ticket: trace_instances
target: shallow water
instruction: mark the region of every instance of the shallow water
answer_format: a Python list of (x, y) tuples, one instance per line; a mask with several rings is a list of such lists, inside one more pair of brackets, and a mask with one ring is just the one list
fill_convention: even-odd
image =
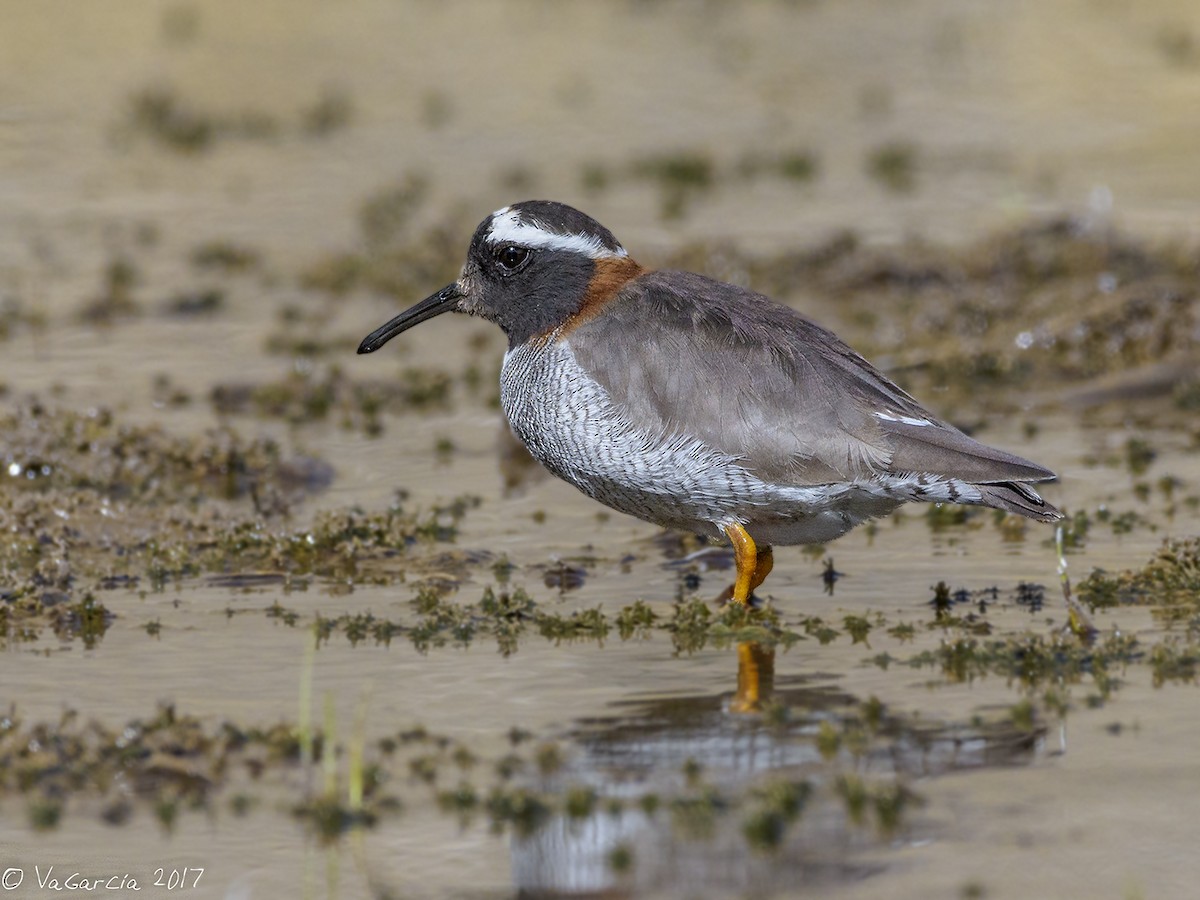
[[(257, 515), (248, 497), (115, 501), (112, 508), (64, 511), (62, 528), (105, 537), (74, 549), (71, 601), (90, 591), (116, 616), (93, 645), (42, 626), (29, 641), (12, 625), (0, 654), (0, 711), (71, 734), (65, 710), (117, 732), (166, 703), (210, 729), (292, 726), (332, 705), (339, 797), (360, 744), (401, 807), (325, 841), (292, 811), (322, 791), (322, 762), (242, 759), (217, 776), (205, 803), (161, 824), (171, 782), (148, 791), (119, 766), (52, 797), (0, 780), (0, 869), (21, 869), (25, 897), (48, 868), (96, 877), (130, 873), (153, 892), (154, 868), (205, 868), (194, 897), (652, 895), (1191, 897), (1199, 830), (1187, 799), (1199, 788), (1192, 677), (1156, 678), (1152, 647), (1196, 648), (1195, 621), (1168, 628), (1153, 604), (1096, 610), (1100, 642), (1133, 635), (1143, 652), (1100, 672), (1043, 677), (951, 666), (940, 653), (960, 640), (1054, 642), (1066, 619), (1049, 528), (1009, 532), (987, 515), (942, 525), (916, 508), (815, 552), (781, 547), (762, 596), (779, 617), (773, 648), (736, 624), (693, 643), (666, 623), (727, 583), (727, 555), (676, 558), (697, 548), (600, 508), (565, 485), (520, 468), (491, 397), (503, 340), (481, 323), (441, 318), (368, 358), (351, 355), (355, 341), (417, 295), (394, 298), (360, 287), (338, 297), (305, 284), (305, 275), (337, 254), (365, 251), (361, 204), (413, 172), (429, 187), (390, 240), (406, 248), (444, 222), (453, 234), (430, 292), (452, 277), (474, 221), (520, 194), (548, 195), (586, 207), (648, 261), (706, 241), (713, 272), (759, 253), (819, 246), (850, 228), (870, 247), (949, 246), (969, 271), (985, 235), (1059, 212), (1098, 232), (1116, 225), (1138, 246), (1196, 241), (1197, 16), (1188, 4), (906, 4), (726, 4), (347, 4), (129, 3), (116, 7), (2, 3), (0, 149), (0, 400), (8, 412), (36, 397), (55, 410), (111, 409), (120, 423), (190, 438), (220, 424), (333, 466), (332, 482), (262, 515), (265, 530), (303, 532), (323, 510), (384, 511), (400, 489), (410, 511), (474, 494), (453, 542), (417, 541), (353, 579), (287, 574), (289, 562), (168, 578), (162, 589), (110, 547)], [(966, 413), (952, 392), (921, 394), (935, 410), (943, 400), (988, 442), (1015, 449), (1061, 473), (1051, 501), (1093, 514), (1091, 531), (1068, 555), (1072, 578), (1144, 565), (1164, 540), (1200, 532), (1195, 412), (1164, 397), (1072, 402), (1093, 383), (1042, 381), (1025, 393), (982, 380)], [(209, 398), (217, 385), (252, 388), (338, 367), (352, 387), (429, 368), (453, 377), (449, 402), (385, 411), (372, 438), (353, 402), (303, 421), (216, 412)], [(422, 586), (445, 608), (476, 608), (484, 591), (527, 590), (536, 611), (508, 655), (485, 616), (470, 639), (444, 634), (419, 647)], [(860, 346), (882, 346), (907, 295), (882, 288), (874, 318), (841, 294), (799, 284), (789, 298)], [(215, 129), (206, 147), (173, 146), (129, 113), (137, 92), (160, 84)], [(693, 154), (712, 167), (711, 184), (679, 188), (636, 174), (653, 154)], [(350, 640), (342, 627), (310, 653), (313, 621), (368, 612), (400, 628), (390, 643)], [(212, 240), (259, 254), (244, 270), (199, 267), (193, 251)], [(329, 92), (350, 99), (346, 123), (308, 134), (303, 113)], [(746, 173), (762, 160), (803, 151), (817, 162), (811, 178)], [(342, 341), (327, 353), (268, 353), (269, 337)], [(908, 349), (935, 358), (954, 337), (929, 333), (913, 317)], [(1100, 304), (1096, 293), (1064, 288), (1058, 315), (1068, 322)], [(598, 608), (610, 628), (602, 637), (549, 631)], [(625, 640), (617, 617), (638, 600), (658, 618)], [(169, 309), (210, 289), (221, 293), (213, 313), (184, 315)], [(937, 583), (968, 593), (944, 621), (931, 606)], [(1125, 463), (1133, 437), (1158, 453), (1144, 473)], [(31, 576), (6, 557), (2, 602)], [(1038, 323), (1000, 322), (988, 334), (1011, 353), (1013, 333)], [(115, 795), (129, 801), (129, 820), (108, 825), (100, 815)], [(428, 731), (389, 755), (378, 744), (419, 726)], [(174, 765), (195, 775), (206, 762), (179, 749)], [(1195, 340), (1167, 361), (1196, 370)], [(52, 827), (33, 827), (45, 803), (62, 807)], [(80, 316), (99, 297), (112, 321)], [(111, 264), (123, 258), (135, 272), (123, 287)], [(107, 588), (101, 574), (139, 578)], [(891, 147), (892, 170), (871, 162)], [(466, 784), (478, 802), (449, 796)], [(827, 592), (826, 565), (843, 575)]]

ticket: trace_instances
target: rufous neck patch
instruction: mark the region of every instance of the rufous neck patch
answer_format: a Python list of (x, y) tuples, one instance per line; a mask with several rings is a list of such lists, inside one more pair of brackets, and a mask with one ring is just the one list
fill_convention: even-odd
[(595, 260), (594, 270), (579, 308), (575, 313), (571, 315), (557, 332), (558, 339), (563, 339), (575, 329), (597, 315), (619, 292), (630, 281), (644, 274), (648, 271), (630, 257), (616, 257)]

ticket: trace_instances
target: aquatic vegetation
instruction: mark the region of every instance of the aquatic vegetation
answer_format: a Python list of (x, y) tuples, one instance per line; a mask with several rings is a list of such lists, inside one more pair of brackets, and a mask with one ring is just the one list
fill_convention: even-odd
[(402, 179), (379, 189), (363, 202), (358, 213), (359, 228), (365, 242), (372, 247), (380, 247), (393, 244), (407, 232), (415, 214), (420, 210), (429, 193), (429, 181), (424, 175), (410, 173)]
[(1169, 625), (1184, 621), (1192, 630), (1200, 630), (1200, 537), (1167, 540), (1154, 556), (1140, 569), (1111, 574), (1097, 569), (1078, 585), (1079, 598), (1094, 609), (1132, 604), (1153, 606), (1156, 614)]
[(133, 289), (140, 279), (138, 268), (128, 257), (120, 256), (109, 261), (104, 270), (101, 287), (98, 293), (83, 304), (79, 311), (79, 318), (87, 323), (108, 325), (118, 319), (137, 315), (142, 309), (134, 297)]
[(863, 644), (869, 648), (868, 636), (874, 625), (866, 616), (849, 615), (844, 617), (843, 624), (854, 644)]
[(28, 492), (46, 495), (53, 491), (89, 492), (93, 495), (80, 501), (65, 497), (59, 500), (74, 507), (103, 500), (193, 504), (204, 499), (233, 499), (272, 490), (302, 491), (319, 489), (329, 482), (330, 470), (315, 461), (286, 457), (281, 447), (269, 438), (246, 440), (229, 428), (216, 429), (202, 436), (181, 438), (159, 428), (124, 425), (110, 409), (79, 411), (57, 408), (33, 399), (0, 416), (0, 428), (7, 434), (0, 474), (0, 497), (16, 498)]
[(644, 601), (638, 600), (633, 604), (622, 608), (615, 618), (615, 622), (621, 641), (647, 637), (659, 618)]
[(767, 153), (755, 151), (746, 153), (732, 164), (722, 163), (705, 148), (682, 148), (676, 151), (646, 154), (625, 164), (600, 160), (586, 161), (580, 165), (578, 179), (582, 190), (593, 196), (602, 194), (617, 185), (631, 181), (653, 184), (659, 192), (660, 214), (665, 221), (685, 218), (692, 202), (736, 178), (749, 180), (770, 177), (797, 184), (805, 184), (814, 180), (820, 172), (818, 157), (813, 151), (803, 148)]
[(801, 625), (806, 635), (816, 638), (821, 645), (827, 645), (840, 637), (841, 633), (827, 624), (818, 616), (806, 616), (801, 619)]
[(470, 231), (465, 218), (451, 218), (437, 222), (414, 234), (408, 231), (410, 219), (421, 203), (423, 195), (419, 179), (384, 188), (364, 202), (360, 219), (361, 249), (331, 254), (307, 267), (300, 275), (300, 286), (337, 297), (362, 288), (402, 299), (424, 294), (430, 284), (446, 284), (457, 275), (455, 261), (461, 253), (462, 234)]
[(126, 126), (134, 133), (145, 133), (163, 145), (182, 152), (197, 152), (207, 149), (214, 137), (216, 126), (210, 116), (185, 103), (172, 88), (165, 86), (147, 87), (132, 96), (129, 103)]
[(1138, 437), (1130, 437), (1125, 443), (1125, 461), (1130, 472), (1135, 476), (1143, 474), (1158, 455), (1156, 450), (1145, 439)]
[(585, 640), (595, 640), (602, 644), (610, 629), (607, 618), (600, 608), (577, 611), (566, 617), (557, 614), (543, 613), (535, 615), (534, 620), (541, 635), (556, 644), (564, 641)]
[(582, 164), (579, 175), (580, 186), (585, 193), (592, 195), (596, 195), (606, 191), (614, 180), (614, 176), (609, 166), (602, 162), (593, 161)]
[[(254, 415), (267, 418), (279, 418), (296, 425), (335, 420), (344, 428), (364, 431), (372, 437), (383, 434), (382, 414), (449, 408), (454, 377), (444, 370), (410, 367), (400, 370), (399, 377), (367, 380), (350, 379), (337, 365), (301, 371), (292, 370), (282, 380), (253, 384), (219, 383), (212, 389), (211, 402), (217, 411), (226, 415)], [(324, 352), (326, 346), (287, 346), (288, 352)]]
[[(220, 799), (228, 794), (230, 811), (241, 816), (257, 803), (254, 793), (295, 785), (290, 773), (303, 766), (294, 728), (281, 723), (267, 728), (247, 728), (226, 720), (213, 726), (164, 704), (152, 718), (133, 720), (114, 730), (92, 721), (85, 724), (77, 713), (68, 710), (58, 722), (27, 725), (11, 716), (0, 721), (0, 800), (19, 796), (26, 803), (31, 827), (37, 830), (53, 830), (70, 807), (98, 808), (101, 819), (113, 826), (125, 825), (139, 808), (147, 810), (170, 832), (182, 811), (202, 810), (215, 816)], [(362, 796), (351, 803), (339, 801), (331, 789), (301, 798), (293, 806), (294, 815), (310, 822), (317, 832), (331, 838), (351, 828), (372, 826), (381, 814), (398, 812), (397, 801), (383, 792), (385, 777), (380, 765), (372, 761), (360, 774)], [(319, 732), (314, 739), (319, 753), (329, 753), (330, 743)]]
[(354, 120), (355, 108), (351, 95), (345, 89), (328, 87), (310, 104), (302, 109), (299, 116), (300, 122), (300, 129), (304, 134), (315, 137), (324, 137), (349, 127)]
[(913, 668), (934, 668), (950, 682), (968, 682), (990, 676), (1000, 677), (1027, 690), (1036, 690), (1060, 684), (1077, 684), (1087, 679), (1095, 688), (1100, 699), (1105, 699), (1121, 684), (1114, 671), (1142, 660), (1145, 649), (1134, 636), (1112, 633), (1101, 636), (1091, 647), (1070, 636), (1048, 636), (1037, 634), (1003, 636), (984, 640), (976, 637), (947, 638), (936, 650), (924, 651), (910, 658), (906, 663)]
[(684, 215), (687, 205), (695, 196), (713, 190), (716, 166), (711, 156), (703, 151), (690, 150), (671, 153), (650, 155), (633, 163), (629, 169), (633, 176), (656, 184), (660, 192), (661, 215), (665, 219), (678, 219)]
[[(659, 633), (668, 635), (677, 653), (690, 654), (711, 646), (721, 648), (748, 641), (767, 646), (790, 646), (803, 637), (786, 627), (775, 609), (745, 610), (729, 605), (715, 612), (707, 601), (681, 601), (673, 606), (674, 616), (667, 618), (639, 599), (611, 616), (600, 607), (576, 609), (566, 614), (546, 609), (522, 588), (500, 584), (486, 586), (478, 602), (468, 602), (425, 584), (410, 602), (416, 617), (387, 618), (365, 611), (333, 617), (316, 616), (312, 621), (321, 644), (341, 635), (354, 646), (369, 639), (376, 644), (390, 644), (395, 637), (406, 637), (422, 654), (448, 646), (466, 647), (483, 638), (495, 641), (497, 651), (506, 657), (518, 651), (522, 640), (535, 636), (557, 645), (586, 641), (602, 646), (615, 628), (620, 641), (649, 640)], [(342, 583), (390, 584), (389, 568), (373, 566), (371, 560), (387, 561), (389, 554), (371, 556), (365, 543), (360, 550), (337, 542), (333, 549), (315, 554), (311, 563), (307, 553), (286, 572), (287, 578), (310, 573)], [(275, 602), (264, 611), (267, 617), (295, 628), (305, 624), (303, 616)], [(247, 558), (258, 561), (254, 571), (287, 564), (256, 550)], [(411, 543), (410, 533), (401, 526), (396, 533), (397, 547)], [(374, 529), (376, 520), (367, 521), (361, 527)], [(265, 535), (267, 548), (275, 546), (273, 539)], [(873, 623), (863, 619), (868, 631)]]
[(752, 793), (754, 806), (745, 819), (743, 829), (748, 845), (759, 850), (772, 851), (779, 847), (789, 826), (798, 819), (813, 789), (808, 781), (795, 782), (783, 780), (759, 788)]
[[(37, 333), (45, 329), (47, 323), (45, 314), (37, 309), (36, 306), (13, 294), (0, 300), (0, 342), (26, 331)], [(7, 395), (7, 387), (0, 381), (0, 397)]]
[(203, 271), (210, 271), (226, 274), (245, 273), (259, 268), (262, 264), (262, 253), (256, 248), (226, 239), (214, 239), (199, 244), (192, 249), (189, 262), (197, 269)]
[[(420, 511), (407, 508), (401, 495), (385, 510), (329, 509), (316, 512), (306, 525), (286, 522), (290, 502), (327, 484), (331, 470), (317, 459), (286, 456), (280, 446), (269, 440), (245, 441), (229, 427), (200, 437), (178, 438), (160, 429), (122, 425), (110, 411), (66, 412), (32, 402), (0, 419), (9, 436), (0, 471), (0, 610), (4, 641), (34, 641), (41, 630), (50, 627), (62, 640), (81, 639), (89, 647), (101, 638), (113, 618), (99, 592), (144, 587), (154, 590), (211, 572), (231, 589), (276, 586), (287, 590), (312, 577), (349, 583), (390, 583), (405, 576), (405, 558), (415, 545), (453, 543), (461, 520), (479, 501), (467, 495)], [(343, 626), (349, 634), (382, 634), (379, 625), (348, 620)]]
[(906, 193), (915, 189), (918, 164), (918, 152), (916, 146), (908, 142), (894, 141), (879, 146), (870, 152), (865, 163), (867, 174), (889, 190), (898, 193)]
[(132, 93), (126, 102), (124, 116), (118, 124), (117, 135), (124, 139), (149, 139), (159, 146), (179, 153), (194, 154), (206, 152), (222, 141), (266, 141), (293, 134), (308, 137), (321, 137), (346, 127), (352, 122), (353, 107), (349, 95), (339, 90), (326, 89), (299, 112), (294, 123), (287, 121), (291, 116), (281, 116), (260, 108), (246, 107), (236, 110), (207, 108), (187, 97), (170, 83), (150, 84)]
[(753, 178), (765, 174), (774, 175), (784, 179), (799, 183), (812, 181), (819, 174), (819, 162), (815, 153), (809, 150), (800, 149), (775, 155), (749, 154), (742, 157), (737, 166), (738, 174), (746, 178)]
[(222, 311), (225, 305), (225, 292), (218, 288), (209, 287), (178, 293), (166, 300), (164, 304), (164, 309), (168, 314), (181, 317), (191, 317), (212, 315)]

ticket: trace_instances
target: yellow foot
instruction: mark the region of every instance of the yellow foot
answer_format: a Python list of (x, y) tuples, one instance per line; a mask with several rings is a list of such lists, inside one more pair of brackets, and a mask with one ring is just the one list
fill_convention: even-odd
[(773, 550), (768, 546), (758, 548), (750, 535), (741, 525), (737, 523), (725, 526), (724, 530), (734, 549), (736, 572), (736, 580), (729, 592), (729, 599), (738, 604), (746, 605), (750, 595), (765, 579), (773, 567)]

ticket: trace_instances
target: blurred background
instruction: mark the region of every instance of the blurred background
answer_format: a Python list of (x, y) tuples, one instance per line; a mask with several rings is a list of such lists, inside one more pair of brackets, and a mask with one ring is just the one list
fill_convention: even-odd
[[(823, 0), (552, 2), (545, 0), (0, 1), (0, 622), (0, 771), (0, 843), (32, 874), (33, 863), (149, 874), (156, 858), (209, 869), (195, 896), (374, 896), (805, 893), (892, 897), (1191, 896), (1196, 828), (1178, 799), (1199, 786), (1191, 756), (1200, 588), (1193, 580), (1200, 515), (1200, 5), (1179, 0)], [(697, 270), (766, 292), (834, 329), (942, 416), (1061, 473), (1046, 495), (1069, 514), (1064, 547), (1102, 639), (1092, 650), (1062, 640), (1056, 552), (1041, 528), (977, 511), (918, 509), (824, 547), (777, 552), (772, 618), (753, 640), (699, 602), (724, 586), (728, 555), (615, 515), (535, 471), (505, 432), (496, 399), (503, 335), (485, 323), (443, 316), (368, 358), (353, 353), (365, 333), (457, 276), (473, 227), (493, 209), (530, 197), (569, 202), (606, 224), (642, 264)], [(367, 741), (367, 803), (329, 799), (365, 776), (347, 761)], [(314, 776), (314, 729), (342, 754)]]

